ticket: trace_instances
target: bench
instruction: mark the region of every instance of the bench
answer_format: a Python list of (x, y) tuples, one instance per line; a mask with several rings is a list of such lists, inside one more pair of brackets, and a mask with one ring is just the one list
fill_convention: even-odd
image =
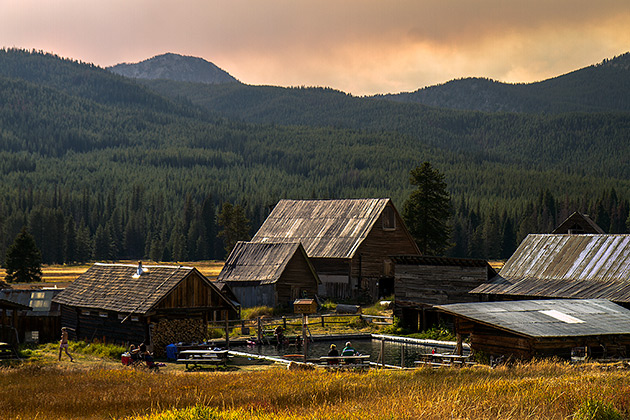
[(176, 362), (180, 364), (185, 364), (187, 370), (189, 370), (189, 365), (191, 365), (195, 368), (201, 365), (226, 365), (228, 360), (228, 350), (208, 350), (186, 350), (179, 352)]
[[(370, 364), (369, 359), (371, 355), (357, 355), (353, 356), (323, 356), (318, 359), (323, 362), (325, 367), (337, 369), (358, 369), (369, 368)], [(330, 363), (335, 362), (337, 363)]]

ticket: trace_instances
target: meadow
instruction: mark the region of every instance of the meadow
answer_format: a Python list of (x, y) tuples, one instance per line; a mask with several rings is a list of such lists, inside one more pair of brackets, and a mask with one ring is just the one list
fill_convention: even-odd
[(77, 363), (59, 362), (50, 354), (19, 366), (0, 368), (0, 411), (3, 419), (39, 419), (191, 420), (214, 419), (258, 419), (262, 420), (315, 419), (347, 420), (354, 419), (616, 419), (630, 418), (630, 371), (627, 364), (607, 365), (590, 364), (572, 365), (560, 362), (541, 361), (491, 369), (487, 367), (397, 370), (373, 370), (367, 373), (314, 371), (291, 371), (277, 365), (235, 365), (231, 371), (186, 372), (168, 368), (156, 373), (122, 367), (112, 359), (79, 354)]

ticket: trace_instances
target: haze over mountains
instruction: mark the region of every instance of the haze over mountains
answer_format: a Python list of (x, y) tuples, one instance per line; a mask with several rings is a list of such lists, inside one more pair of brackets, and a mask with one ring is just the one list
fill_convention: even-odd
[[(417, 103), (441, 108), (490, 112), (515, 112), (540, 113), (630, 111), (630, 52), (619, 56), (573, 72), (535, 83), (509, 84), (483, 78), (467, 78), (450, 81), (440, 85), (425, 87), (412, 92), (394, 93), (374, 97), (400, 102)], [(160, 79), (165, 80), (217, 84), (237, 82), (235, 78), (213, 64), (200, 58), (189, 57), (168, 53), (134, 64), (119, 64), (109, 68), (113, 72), (129, 77), (151, 80)], [(277, 100), (277, 92), (267, 88), (265, 95), (269, 101)], [(252, 105), (245, 100), (244, 106), (248, 107)], [(257, 101), (256, 108), (262, 105), (261, 101)], [(326, 89), (329, 93), (334, 90)]]
[[(426, 160), (442, 172), (453, 198), (453, 256), (495, 258), (506, 256), (526, 233), (549, 231), (560, 217), (576, 210), (591, 214), (607, 232), (626, 232), (630, 203), (630, 114), (627, 110), (628, 72), (621, 57), (572, 75), (573, 83), (554, 81), (556, 88), (539, 90), (563, 106), (576, 102), (585, 108), (597, 105), (599, 112), (519, 113), (455, 110), (377, 97), (355, 97), (329, 88), (285, 88), (234, 83), (205, 83), (124, 77), (99, 67), (44, 53), (7, 49), (0, 52), (0, 258), (25, 223), (34, 232), (46, 263), (80, 260), (131, 258), (184, 261), (222, 258), (222, 244), (216, 237), (215, 217), (225, 202), (243, 204), (255, 232), (273, 204), (282, 198), (336, 198), (391, 197), (399, 208), (411, 190), (408, 180), (409, 171)], [(72, 236), (81, 237), (82, 256), (69, 256), (59, 245)], [(604, 86), (615, 86), (617, 95), (593, 97), (590, 93)], [(175, 71), (162, 65), (162, 74)]]

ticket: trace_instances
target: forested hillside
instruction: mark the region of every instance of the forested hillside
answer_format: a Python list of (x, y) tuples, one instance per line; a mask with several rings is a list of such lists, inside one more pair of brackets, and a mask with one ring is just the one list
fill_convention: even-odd
[[(411, 190), (408, 180), (409, 170), (427, 160), (444, 173), (453, 198), (454, 233), (450, 255), (495, 258), (507, 256), (526, 233), (546, 231), (575, 209), (590, 213), (606, 231), (625, 232), (630, 190), (627, 141), (630, 130), (629, 114), (568, 114), (549, 116), (455, 112), (368, 98), (357, 98), (327, 89), (287, 89), (233, 85), (151, 83), (151, 88), (94, 66), (36, 52), (0, 50), (0, 260), (23, 225), (27, 225), (40, 247), (45, 263), (145, 257), (157, 260), (189, 260), (223, 258), (223, 245), (217, 237), (216, 217), (224, 202), (243, 205), (254, 232), (279, 198), (392, 197), (399, 209)], [(158, 89), (160, 84), (172, 90)]]
[(418, 103), (443, 108), (497, 112), (557, 113), (566, 112), (591, 112), (630, 111), (630, 52), (620, 56), (558, 77), (534, 83), (524, 84), (508, 84), (481, 78), (469, 78), (451, 81), (441, 85), (426, 87), (411, 93), (390, 94), (381, 97), (391, 100)]

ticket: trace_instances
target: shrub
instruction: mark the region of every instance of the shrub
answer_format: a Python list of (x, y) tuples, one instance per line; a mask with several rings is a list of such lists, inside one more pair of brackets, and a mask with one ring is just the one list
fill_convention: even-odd
[(574, 415), (574, 420), (622, 420), (623, 418), (620, 412), (610, 403), (605, 403), (596, 399), (588, 399), (582, 403), (577, 411)]

